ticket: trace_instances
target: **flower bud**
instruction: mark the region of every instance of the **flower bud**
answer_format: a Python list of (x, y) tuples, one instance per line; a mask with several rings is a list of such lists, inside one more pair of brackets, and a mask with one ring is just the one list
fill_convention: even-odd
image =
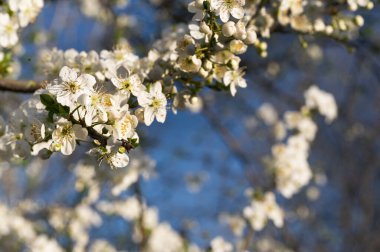
[(326, 28), (326, 33), (327, 35), (331, 35), (334, 31), (334, 28), (330, 25), (329, 24)]
[(179, 60), (180, 69), (185, 72), (198, 72), (200, 69), (202, 62), (201, 60), (196, 57), (196, 55), (192, 55), (194, 56), (189, 56), (181, 58)]
[(203, 78), (206, 78), (209, 74), (209, 72), (203, 68), (200, 68), (199, 73)]
[(225, 37), (230, 37), (234, 35), (236, 31), (235, 23), (231, 21), (228, 21), (228, 22), (224, 24), (222, 28), (222, 32)]
[(259, 47), (260, 50), (265, 51), (267, 50), (268, 46), (269, 45), (265, 42), (260, 42)]
[(236, 23), (235, 28), (236, 26), (236, 31), (234, 35), (235, 38), (241, 40), (242, 40), (246, 39), (247, 35), (247, 33), (245, 25), (243, 22), (239, 21), (240, 22)]
[(250, 28), (249, 30), (248, 28), (247, 35), (247, 36), (245, 40), (246, 44), (254, 44), (257, 40), (257, 35), (256, 31), (252, 28)]
[(356, 15), (354, 19), (355, 24), (360, 27), (362, 27), (364, 24), (364, 20), (362, 16), (358, 15)]
[(346, 23), (345, 20), (341, 19), (339, 20), (338, 21), (338, 26), (341, 31), (347, 31), (348, 28)]
[(373, 2), (369, 2), (366, 7), (368, 10), (372, 10), (374, 7), (374, 3)]
[(192, 113), (198, 113), (202, 110), (203, 106), (203, 102), (201, 98), (197, 96), (193, 96), (186, 100), (185, 105)]
[(321, 32), (325, 30), (326, 28), (326, 26), (323, 20), (321, 19), (316, 19), (314, 25), (314, 30), (317, 32)]
[(232, 40), (230, 43), (230, 51), (235, 54), (242, 54), (246, 52), (247, 48), (247, 46), (243, 41), (239, 40)]
[(209, 35), (213, 33), (212, 32), (210, 28), (205, 22), (201, 22), (200, 27), (200, 31), (204, 33)]
[(229, 62), (230, 67), (234, 70), (240, 69), (239, 68), (240, 58), (238, 57), (233, 57)]
[(205, 70), (210, 71), (211, 70), (213, 66), (211, 61), (210, 60), (206, 60), (202, 63), (204, 64), (202, 65)]

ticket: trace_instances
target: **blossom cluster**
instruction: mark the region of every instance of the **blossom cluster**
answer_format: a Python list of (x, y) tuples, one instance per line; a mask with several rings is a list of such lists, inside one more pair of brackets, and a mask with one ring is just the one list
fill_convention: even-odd
[[(124, 8), (128, 5), (129, 1), (130, 0), (113, 0), (106, 2), (99, 0), (80, 0), (80, 8), (83, 13), (84, 14), (89, 17), (94, 18), (99, 21), (102, 22), (107, 23), (111, 22), (114, 17), (114, 12), (113, 8), (120, 9)], [(118, 15), (117, 17), (118, 19), (127, 18), (128, 20), (128, 16)]]
[[(164, 122), (169, 108), (176, 112), (178, 108), (188, 107), (194, 111), (200, 111), (202, 104), (199, 94), (204, 88), (229, 91), (234, 96), (239, 88), (246, 88), (247, 82), (244, 78), (244, 67), (240, 66), (240, 55), (246, 52), (249, 45), (255, 47), (261, 56), (266, 56), (267, 44), (265, 39), (280, 26), (291, 24), (292, 29), (305, 33), (314, 33), (316, 29), (306, 29), (295, 24), (307, 24), (313, 16), (313, 22), (321, 22), (311, 10), (325, 10), (329, 8), (328, 4), (320, 1), (283, 1), (279, 4), (252, 3), (241, 0), (215, 0), (209, 1), (198, 0), (190, 2), (187, 9), (194, 14), (192, 22), (188, 25), (180, 25), (164, 32), (161, 40), (156, 41), (146, 57), (141, 58), (135, 55), (127, 42), (118, 45), (111, 51), (91, 52), (78, 52), (73, 49), (63, 51), (56, 49), (41, 51), (39, 61), (47, 79), (44, 90), (37, 93), (27, 104), (33, 105), (29, 110), (39, 110), (31, 113), (25, 111), (21, 114), (39, 114), (39, 119), (29, 118), (30, 123), (23, 119), (15, 119), (24, 127), (14, 126), (15, 132), (9, 127), (7, 139), (14, 143), (26, 140), (25, 146), (29, 145), (33, 155), (43, 152), (60, 152), (65, 155), (72, 154), (78, 143), (89, 142), (92, 146), (88, 152), (97, 155), (100, 160), (105, 160), (113, 167), (125, 167), (129, 161), (127, 152), (138, 145), (139, 137), (136, 131), (139, 121), (149, 126), (153, 121)], [(33, 127), (32, 138), (24, 130)], [(324, 25), (327, 30), (336, 30), (335, 26)], [(360, 7), (371, 7), (369, 2), (365, 5), (361, 2)], [(305, 118), (302, 124), (311, 125)], [(274, 153), (282, 153), (280, 146)], [(336, 17), (335, 13), (331, 18), (331, 23)], [(333, 31), (326, 34), (333, 36)], [(307, 136), (308, 141), (314, 136)], [(276, 18), (273, 13), (279, 13)]]
[[(324, 35), (340, 40), (351, 38), (364, 23), (363, 18), (354, 12), (359, 8), (373, 8), (373, 3), (368, 0), (353, 1), (347, 0), (337, 11), (329, 1), (292, 0), (280, 1), (210, 0), (194, 0), (188, 6), (188, 10), (194, 14), (191, 24), (167, 28), (160, 40), (156, 41), (146, 57), (138, 57), (126, 42), (118, 45), (112, 50), (81, 52), (71, 49), (64, 51), (58, 49), (42, 50), (39, 56), (39, 66), (46, 78), (42, 89), (38, 91), (12, 114), (8, 126), (0, 116), (0, 155), (20, 159), (33, 155), (48, 158), (55, 152), (70, 156), (79, 145), (85, 145), (88, 153), (112, 167), (130, 167), (119, 178), (111, 190), (112, 196), (119, 196), (131, 186), (136, 184), (143, 171), (134, 165), (137, 160), (129, 160), (129, 151), (136, 148), (140, 143), (138, 128), (142, 124), (149, 126), (155, 121), (164, 123), (169, 109), (176, 110), (186, 107), (198, 112), (202, 106), (201, 91), (207, 88), (218, 91), (227, 91), (234, 97), (239, 89), (248, 87), (240, 57), (252, 45), (262, 57), (267, 56), (268, 45), (266, 41), (275, 31), (291, 29), (301, 35), (311, 34)], [(116, 215), (134, 224), (133, 239), (136, 243), (145, 243), (148, 251), (201, 251), (194, 245), (186, 245), (182, 237), (165, 222), (160, 223), (156, 208), (147, 206), (139, 195), (132, 195), (126, 199), (109, 202), (99, 201), (101, 192), (93, 167), (80, 164), (75, 168), (76, 178), (75, 190), (86, 195), (74, 209), (57, 207), (48, 213), (49, 223), (54, 229), (69, 233), (72, 237), (75, 251), (84, 251), (89, 245), (89, 230), (102, 224), (101, 214)], [(317, 110), (330, 124), (337, 116), (337, 107), (333, 96), (313, 85), (305, 94), (306, 104), (297, 112), (285, 112), (284, 122), (276, 122), (277, 117), (265, 117), (268, 124), (275, 124), (279, 132), (277, 135), (281, 142), (272, 147), (272, 157), (269, 163), (270, 170), (273, 174), (276, 192), (289, 199), (310, 181), (312, 174), (308, 159), (310, 146), (316, 135), (317, 127), (312, 119)], [(275, 192), (256, 190), (249, 194), (249, 202), (240, 215), (226, 218), (235, 229), (234, 233), (241, 235), (246, 225), (256, 231), (262, 230), (270, 219), (278, 228), (284, 224), (285, 213), (277, 203)], [(17, 43), (17, 29), (25, 26), (35, 18), (43, 5), (42, 1), (10, 1), (2, 7), (0, 17), (0, 47), (10, 47)], [(29, 222), (0, 204), (0, 215), (12, 216), (0, 230), (0, 237), (14, 232), (28, 243), (32, 241), (36, 251), (60, 251), (59, 245), (47, 237), (35, 234)], [(219, 236), (211, 241), (210, 247), (212, 251), (233, 251), (234, 246)], [(90, 251), (117, 251), (111, 245), (99, 239), (91, 247)], [(84, 6), (91, 6), (90, 1), (81, 1)], [(89, 16), (97, 14), (86, 7)], [(18, 229), (19, 225), (23, 225), (26, 229)], [(270, 110), (267, 106), (261, 113)]]
[(326, 118), (326, 122), (332, 122), (337, 116), (337, 105), (332, 95), (322, 90), (315, 86), (311, 86), (305, 93), (306, 105), (301, 108), (300, 112), (285, 112), (285, 128), (296, 133), (288, 137), (286, 144), (282, 143), (276, 144), (272, 149), (273, 159), (272, 164), (276, 182), (276, 186), (278, 190), (283, 196), (288, 198), (297, 192), (310, 181), (312, 174), (309, 164), (307, 160), (311, 142), (315, 139), (317, 127), (312, 118), (314, 111), (317, 111)]
[(284, 220), (284, 214), (281, 208), (277, 204), (275, 199), (275, 195), (271, 192), (266, 192), (264, 195), (256, 194), (256, 196), (254, 192), (251, 192), (251, 196), (253, 199), (250, 206), (244, 207), (243, 214), (246, 219), (248, 219), (251, 225), (254, 230), (258, 231), (262, 230), (265, 226), (268, 220), (272, 220), (277, 227), (282, 227)]
[(19, 40), (18, 33), (19, 29), (26, 27), (29, 23), (33, 22), (40, 12), (44, 4), (43, 0), (9, 0), (7, 1), (2, 1), (0, 4), (0, 47), (4, 48), (8, 48), (12, 47), (17, 44)]
[(322, 1), (282, 1), (279, 7), (278, 18), (279, 23), (285, 26), (290, 25), (293, 29), (302, 33), (318, 33), (341, 39), (346, 39), (351, 37), (356, 33), (358, 28), (364, 24), (364, 20), (362, 16), (353, 14), (359, 7), (361, 8), (372, 9), (374, 5), (372, 1), (354, 1), (348, 0), (346, 4), (346, 8), (336, 9), (331, 3)]
[[(330, 123), (337, 117), (337, 106), (335, 100), (332, 95), (324, 91), (313, 85), (306, 90), (304, 94), (305, 98), (305, 105), (297, 112), (289, 111), (285, 113), (283, 122), (278, 120), (277, 114), (273, 107), (267, 103), (262, 106), (259, 110), (259, 115), (267, 125), (272, 125), (277, 132), (274, 133), (280, 141), (286, 139), (286, 143), (282, 143), (275, 144), (272, 148), (272, 156), (270, 160), (266, 160), (266, 165), (270, 172), (269, 174), (273, 174), (274, 186), (273, 190), (257, 187), (256, 189), (248, 188), (246, 193), (251, 203), (243, 209), (241, 213), (234, 215), (224, 214), (223, 219), (230, 227), (236, 237), (240, 239), (248, 223), (252, 230), (257, 232), (262, 230), (271, 220), (276, 227), (280, 228), (284, 225), (285, 219), (285, 212), (277, 202), (276, 197), (277, 192), (286, 198), (290, 198), (295, 194), (303, 187), (307, 185), (312, 177), (312, 172), (308, 160), (310, 145), (316, 136), (317, 128), (316, 123), (312, 120), (316, 112), (325, 117), (327, 122)], [(241, 244), (237, 243), (236, 249), (241, 249)], [(289, 133), (287, 137), (287, 130)]]
[(127, 153), (138, 145), (139, 137), (136, 131), (139, 120), (149, 126), (155, 119), (160, 122), (164, 122), (166, 117), (167, 95), (163, 93), (163, 87), (161, 81), (143, 83), (145, 74), (138, 70), (138, 57), (128, 50), (128, 45), (116, 47), (113, 51), (102, 51), (99, 56), (94, 50), (88, 53), (72, 50), (62, 51), (54, 49), (48, 52), (43, 50), (40, 55), (40, 63), (46, 73), (48, 80), (43, 89), (37, 92), (30, 100), (26, 101), (14, 115), (3, 139), (8, 143), (10, 148), (9, 152), (16, 154), (16, 149), (23, 150), (19, 157), (26, 157), (28, 147), (32, 155), (49, 155), (53, 152), (60, 152), (65, 155), (72, 154), (78, 143), (91, 143), (89, 153), (98, 156), (99, 160), (105, 160), (112, 167), (125, 167), (129, 161)]

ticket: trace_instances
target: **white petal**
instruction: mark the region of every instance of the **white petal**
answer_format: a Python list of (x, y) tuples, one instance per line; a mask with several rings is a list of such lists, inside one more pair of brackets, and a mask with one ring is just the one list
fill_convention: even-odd
[(188, 11), (191, 13), (195, 13), (199, 11), (199, 10), (196, 6), (195, 0), (194, 2), (189, 3), (188, 7)]
[(233, 73), (232, 71), (228, 71), (224, 74), (223, 81), (226, 86), (228, 85), (232, 82), (233, 78)]
[(64, 66), (60, 71), (59, 75), (62, 80), (66, 82), (68, 82), (75, 81), (77, 77), (77, 73), (73, 70), (66, 66)]
[(231, 10), (231, 14), (234, 18), (239, 19), (243, 18), (244, 14), (244, 12), (243, 8), (239, 7), (235, 7)]
[(162, 87), (160, 82), (155, 82), (151, 88), (150, 93), (157, 95), (161, 94), (162, 92)]
[(244, 78), (240, 78), (238, 81), (238, 83), (239, 87), (244, 88), (248, 87), (247, 86), (246, 80)]
[(145, 108), (144, 115), (144, 121), (147, 126), (150, 126), (152, 123), (154, 119), (154, 109), (149, 107), (147, 108)]
[(230, 15), (228, 11), (229, 10), (220, 10), (220, 17), (223, 23), (224, 21), (224, 23), (228, 22)]
[(96, 81), (95, 77), (89, 74), (83, 74), (78, 77), (77, 81), (82, 88), (85, 87), (91, 88), (95, 85)]
[(61, 150), (60, 150), (63, 155), (71, 155), (75, 149), (76, 145), (76, 142), (74, 138), (70, 138), (66, 137), (67, 138), (64, 138), (62, 143)]
[(77, 124), (76, 124), (74, 125), (73, 126), (73, 130), (76, 138), (81, 139), (79, 140), (84, 140), (86, 139), (88, 134), (87, 129), (86, 129), (81, 126)]
[(211, 6), (216, 9), (219, 9), (222, 3), (222, 1), (218, 0), (211, 0)]
[(198, 40), (204, 38), (205, 36), (205, 34), (199, 31), (193, 30), (191, 32), (190, 30), (190, 35), (193, 37)]
[(119, 79), (117, 78), (111, 78), (111, 81), (114, 86), (119, 89), (121, 88), (121, 83)]
[(232, 96), (236, 96), (235, 95), (237, 91), (235, 83), (231, 83), (230, 86), (230, 91)]
[(194, 21), (199, 21), (203, 19), (204, 15), (203, 11), (200, 11), (196, 12), (192, 19)]
[(45, 149), (49, 149), (50, 145), (51, 147), (52, 141), (52, 140), (47, 141), (49, 142), (41, 142), (37, 144), (33, 145), (31, 154), (34, 156), (37, 156), (41, 150)]
[(78, 98), (78, 103), (85, 106), (90, 104), (91, 100), (89, 94), (85, 93), (83, 94), (81, 94)]
[(93, 112), (95, 112), (93, 108), (91, 107), (87, 109), (87, 113), (85, 115), (85, 123), (87, 126), (91, 126), (92, 125), (92, 121), (95, 113)]
[(133, 74), (133, 75), (129, 77), (130, 84), (131, 83), (134, 85), (138, 85), (142, 84), (142, 83), (138, 75), (137, 74)]
[(117, 69), (116, 73), (118, 78), (127, 79), (130, 74), (130, 73), (129, 69), (123, 66), (121, 66)]
[(111, 159), (110, 161), (113, 166), (117, 168), (122, 168), (127, 166), (129, 162), (129, 158), (127, 154), (115, 153), (115, 154)]
[(156, 118), (158, 122), (163, 123), (165, 122), (166, 116), (167, 113), (166, 108), (161, 108), (163, 109), (160, 109), (157, 111)]
[(152, 101), (151, 95), (148, 93), (144, 91), (142, 92), (140, 92), (138, 96), (138, 102), (142, 107), (146, 107), (150, 105)]

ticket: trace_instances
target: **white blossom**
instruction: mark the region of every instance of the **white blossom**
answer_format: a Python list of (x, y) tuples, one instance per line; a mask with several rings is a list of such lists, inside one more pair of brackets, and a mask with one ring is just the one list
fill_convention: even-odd
[(234, 18), (239, 19), (243, 18), (244, 14), (244, 9), (241, 7), (245, 5), (245, 0), (211, 0), (211, 4), (212, 8), (216, 10), (217, 15), (220, 15), (221, 20), (225, 23), (229, 20), (231, 14)]
[(249, 220), (251, 225), (253, 229), (258, 231), (262, 230), (265, 226), (268, 220), (272, 220), (276, 227), (282, 227), (284, 222), (283, 217), (284, 219), (284, 214), (280, 207), (277, 205), (274, 194), (272, 192), (268, 192), (263, 195), (253, 199), (250, 206), (244, 208), (244, 216)]
[(153, 230), (148, 241), (148, 250), (146, 251), (153, 252), (174, 252), (181, 251), (183, 250), (183, 246), (181, 237), (173, 230), (169, 224), (165, 223), (161, 223), (155, 228)]
[(337, 117), (338, 111), (337, 105), (333, 96), (325, 91), (321, 90), (316, 86), (311, 86), (305, 93), (306, 105), (308, 108), (313, 109), (317, 109), (321, 115), (325, 116), (326, 117), (326, 121), (330, 123)]
[(61, 119), (58, 123), (56, 128), (53, 132), (52, 137), (53, 142), (52, 143), (52, 148), (55, 150), (61, 151), (61, 153), (65, 155), (69, 155), (75, 150), (76, 146), (76, 140), (85, 140), (87, 137), (87, 130), (81, 126), (77, 124), (72, 124), (71, 122), (64, 119)]
[(236, 71), (228, 71), (224, 74), (223, 81), (225, 85), (230, 87), (230, 91), (233, 97), (235, 95), (237, 91), (236, 87), (244, 88), (248, 87), (247, 86), (246, 80), (243, 77), (244, 73), (240, 70)]
[(91, 75), (87, 74), (83, 74), (78, 77), (78, 75), (76, 71), (68, 67), (64, 66), (60, 71), (59, 75), (60, 79), (49, 86), (47, 88), (48, 91), (57, 97), (57, 101), (61, 104), (67, 106), (74, 106), (76, 101), (79, 97), (81, 95), (92, 90), (96, 82), (96, 78)]
[(139, 92), (145, 91), (145, 86), (142, 85), (142, 82), (140, 78), (137, 74), (130, 74), (128, 69), (127, 69), (123, 67), (119, 67), (117, 75), (117, 77), (111, 78), (111, 81), (116, 88), (123, 94), (129, 95), (130, 94), (134, 94), (132, 95), (137, 96), (141, 93)]
[(11, 20), (11, 18), (8, 14), (4, 13), (0, 13), (0, 46), (5, 47), (10, 47), (15, 45), (18, 41), (17, 28), (18, 30), (18, 24)]
[(212, 252), (231, 252), (233, 251), (233, 247), (230, 243), (225, 241), (222, 237), (219, 236), (215, 238), (211, 241), (211, 246)]
[(188, 11), (195, 14), (193, 17), (194, 22), (195, 21), (199, 21), (202, 20), (205, 14), (205, 12), (203, 8), (203, 0), (197, 0), (190, 2), (188, 6)]
[(139, 103), (144, 109), (144, 120), (145, 124), (149, 126), (154, 121), (155, 117), (157, 121), (163, 123), (165, 120), (167, 112), (166, 109), (167, 101), (165, 96), (162, 92), (162, 86), (160, 82), (156, 82), (150, 87), (149, 92), (141, 92), (138, 98)]

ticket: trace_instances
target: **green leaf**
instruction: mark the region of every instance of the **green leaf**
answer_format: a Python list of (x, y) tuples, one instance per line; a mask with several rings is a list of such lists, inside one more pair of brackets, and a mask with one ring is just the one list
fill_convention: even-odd
[(48, 109), (46, 110), (50, 110), (49, 108), (53, 107), (56, 103), (55, 99), (51, 96), (47, 94), (41, 94), (40, 96), (40, 100), (43, 105)]
[(68, 106), (64, 106), (59, 104), (56, 105), (58, 105), (58, 109), (57, 114), (60, 116), (64, 117), (68, 117), (70, 112), (70, 108)]
[(128, 138), (129, 145), (130, 144), (134, 147), (132, 148), (137, 148), (139, 145), (138, 139), (134, 138)]
[(53, 122), (53, 117), (54, 113), (50, 111), (49, 111), (47, 120), (49, 123), (53, 123), (54, 121)]
[(53, 122), (53, 115), (56, 114), (62, 117), (68, 118), (69, 117), (70, 109), (68, 106), (64, 106), (58, 103), (51, 95), (47, 94), (41, 94), (40, 97), (41, 102), (45, 105), (46, 109), (49, 113), (48, 116), (48, 120), (49, 122)]

